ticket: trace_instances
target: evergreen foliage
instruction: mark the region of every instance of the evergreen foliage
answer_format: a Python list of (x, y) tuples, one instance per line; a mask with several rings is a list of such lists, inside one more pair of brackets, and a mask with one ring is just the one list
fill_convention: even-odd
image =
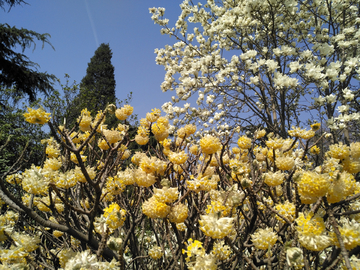
[(88, 65), (86, 72), (86, 76), (82, 80), (80, 84), (80, 93), (79, 97), (82, 104), (80, 104), (81, 108), (86, 108), (93, 113), (95, 113), (99, 110), (104, 110), (107, 104), (115, 104), (116, 100), (115, 91), (115, 84), (114, 67), (111, 63), (112, 53), (109, 44), (104, 44), (103, 42), (95, 52)]
[[(35, 69), (39, 66), (30, 60), (24, 53), (26, 48), (36, 47), (36, 40), (41, 41), (43, 46), (47, 43), (47, 44), (51, 45), (48, 39), (51, 35), (47, 34), (41, 34), (34, 31), (22, 28), (20, 29), (5, 23), (0, 25), (0, 86), (3, 88), (13, 88), (17, 90), (13, 93), (19, 96), (23, 93), (27, 94), (30, 100), (34, 102), (37, 92), (48, 94), (53, 88), (53, 83), (55, 79), (54, 75), (47, 74), (46, 72), (40, 72)], [(24, 1), (18, 0), (7, 0), (5, 1), (0, 1), (0, 6), (5, 12), (4, 4), (7, 4), (11, 7), (17, 4), (25, 3)], [(16, 51), (17, 46), (21, 48), (21, 52)]]

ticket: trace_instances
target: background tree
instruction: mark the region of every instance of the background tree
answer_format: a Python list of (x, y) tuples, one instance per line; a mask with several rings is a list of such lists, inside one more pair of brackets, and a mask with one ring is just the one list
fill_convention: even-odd
[[(114, 67), (111, 62), (112, 54), (109, 44), (102, 43), (96, 51), (88, 64), (85, 77), (81, 81), (79, 95), (75, 98), (74, 103), (73, 110), (74, 115), (78, 116), (82, 109), (86, 108), (94, 115), (100, 110), (104, 110), (107, 104), (116, 104), (115, 85)], [(74, 108), (78, 108), (75, 111)]]
[[(41, 41), (43, 45), (46, 43), (50, 45), (48, 38), (50, 34), (40, 34), (34, 31), (22, 28), (20, 29), (11, 26), (5, 23), (6, 24), (0, 24), (0, 88), (11, 88), (15, 89), (14, 94), (21, 96), (22, 93), (28, 94), (30, 101), (34, 101), (37, 92), (48, 94), (53, 88), (53, 83), (55, 79), (54, 75), (47, 74), (46, 72), (40, 72), (35, 69), (39, 66), (37, 64), (29, 60), (27, 56), (23, 54), (26, 48), (31, 48), (32, 46), (36, 47), (36, 40)], [(19, 0), (15, 1), (8, 0), (6, 1), (0, 1), (0, 7), (5, 11), (4, 5), (9, 4), (9, 9), (15, 5), (25, 3), (24, 1)], [(21, 53), (16, 51), (17, 46), (21, 48)]]
[[(208, 0), (195, 4), (191, 1), (184, 1), (181, 5), (182, 12), (174, 27), (169, 26), (168, 19), (164, 19), (164, 8), (150, 8), (154, 22), (162, 26), (162, 33), (176, 38), (178, 42), (157, 51), (156, 63), (165, 67), (166, 75), (161, 87), (163, 91), (176, 90), (176, 97), (163, 107), (172, 118), (177, 117), (181, 120), (194, 122), (201, 118), (205, 128), (213, 125), (222, 131), (238, 125), (251, 131), (259, 125), (284, 138), (292, 125), (301, 126), (309, 119), (327, 124), (336, 140), (347, 134), (348, 123), (359, 121), (360, 115), (357, 109), (359, 102), (358, 77), (359, 67), (359, 53), (358, 40), (359, 36), (358, 1), (339, 2), (335, 1), (292, 1), (216, 1)], [(182, 109), (173, 104), (194, 99), (199, 106), (190, 107), (187, 103)]]
[[(14, 89), (1, 89), (0, 94), (0, 98), (2, 101), (2, 106), (0, 106), (0, 144), (1, 148), (0, 163), (0, 175), (9, 169), (15, 164), (19, 157), (23, 155), (24, 159), (13, 167), (11, 171), (13, 173), (29, 167), (33, 164), (39, 166), (44, 159), (44, 147), (41, 143), (41, 139), (46, 139), (47, 133), (38, 126), (32, 125), (24, 121), (23, 113), (27, 110), (22, 97), (17, 95), (14, 99)], [(34, 106), (37, 103), (33, 103)]]

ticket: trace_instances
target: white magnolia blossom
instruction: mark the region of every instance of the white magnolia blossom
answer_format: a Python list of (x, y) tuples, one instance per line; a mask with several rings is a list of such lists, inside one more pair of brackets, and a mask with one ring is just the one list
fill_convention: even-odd
[[(151, 8), (150, 12), (154, 22), (162, 27), (161, 33), (176, 37), (173, 44), (155, 50), (157, 64), (164, 66), (165, 70), (164, 81), (161, 86), (162, 91), (175, 90), (177, 97), (172, 98), (172, 103), (163, 106), (163, 110), (169, 115), (169, 120), (175, 117), (190, 121), (196, 121), (195, 111), (210, 129), (214, 124), (219, 132), (224, 128), (218, 121), (220, 118), (230, 125), (248, 125), (247, 118), (252, 117), (252, 123), (267, 125), (274, 123), (279, 126), (267, 126), (271, 129), (287, 131), (292, 121), (305, 121), (299, 118), (315, 109), (327, 119), (332, 119), (331, 128), (339, 128), (339, 113), (347, 116), (341, 119), (343, 125), (358, 118), (350, 116), (358, 111), (355, 100), (358, 96), (357, 81), (360, 77), (358, 49), (360, 34), (360, 20), (358, 16), (358, 1), (333, 1), (331, 6), (321, 0), (311, 1), (304, 5), (295, 0), (266, 1), (256, 0), (243, 0), (225, 1), (203, 0), (196, 4), (191, 1), (185, 0), (180, 6), (182, 11), (176, 22), (170, 22), (164, 18), (166, 13), (163, 8)], [(174, 103), (187, 100), (195, 95), (197, 108), (188, 113), (189, 105), (180, 110), (174, 111)], [(305, 105), (301, 101), (306, 94), (306, 100), (313, 100), (314, 104), (306, 104), (307, 110), (299, 109)], [(271, 24), (272, 33), (261, 26)], [(291, 122), (286, 123), (282, 115)], [(223, 111), (227, 113), (220, 116)]]

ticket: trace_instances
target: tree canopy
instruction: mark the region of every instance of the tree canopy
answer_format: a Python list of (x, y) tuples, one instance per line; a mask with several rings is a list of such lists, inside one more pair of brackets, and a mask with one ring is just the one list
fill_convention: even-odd
[[(36, 45), (36, 41), (41, 41), (43, 47), (46, 43), (51, 45), (48, 39), (51, 35), (47, 34), (41, 34), (34, 31), (22, 28), (20, 29), (5, 23), (0, 25), (0, 88), (15, 88), (15, 94), (21, 96), (22, 92), (28, 95), (30, 101), (35, 101), (36, 93), (39, 92), (46, 94), (53, 89), (53, 83), (56, 76), (37, 71), (38, 65), (30, 60), (24, 53), (25, 49), (37, 46)], [(0, 7), (4, 8), (4, 4), (8, 4), (11, 7), (17, 4), (25, 3), (24, 1), (18, 0), (7, 0), (5, 1), (0, 1)], [(17, 52), (16, 48), (18, 45), (21, 49), (21, 52)]]
[(114, 67), (111, 62), (112, 54), (109, 44), (102, 43), (95, 52), (89, 63), (87, 68), (85, 77), (81, 80), (79, 98), (82, 102), (80, 106), (82, 108), (86, 108), (93, 113), (95, 113), (99, 110), (104, 110), (108, 104), (115, 104), (116, 102), (115, 88), (116, 84), (115, 82)]
[[(213, 126), (223, 130), (239, 126), (255, 129), (259, 125), (283, 137), (287, 136), (287, 129), (304, 124), (308, 119), (326, 124), (337, 138), (347, 128), (360, 120), (358, 83), (359, 63), (359, 19), (358, 15), (359, 3), (355, 1), (299, 1), (295, 0), (277, 1), (242, 1), (206, 1), (195, 4), (191, 1), (184, 1), (181, 5), (181, 13), (173, 28), (165, 17), (163, 9), (150, 8), (154, 22), (162, 26), (162, 33), (176, 38), (176, 42), (156, 51), (156, 63), (165, 67), (166, 75), (161, 87), (163, 91), (174, 90), (176, 94), (171, 102), (163, 106), (170, 116), (193, 122), (202, 119), (204, 127)], [(186, 102), (192, 96), (198, 106), (187, 104), (181, 108), (173, 103)]]

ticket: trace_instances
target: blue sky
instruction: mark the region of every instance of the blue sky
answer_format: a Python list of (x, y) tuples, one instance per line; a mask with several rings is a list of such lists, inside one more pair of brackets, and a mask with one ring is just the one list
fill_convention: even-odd
[[(64, 73), (70, 74), (70, 80), (80, 82), (85, 75), (87, 66), (97, 47), (102, 43), (109, 43), (113, 53), (112, 63), (115, 68), (116, 94), (119, 99), (124, 99), (129, 92), (133, 92), (133, 100), (130, 105), (134, 106), (134, 111), (140, 118), (153, 108), (160, 108), (163, 103), (170, 100), (172, 93), (162, 93), (160, 86), (165, 74), (163, 67), (155, 64), (154, 48), (162, 48), (167, 44), (173, 44), (176, 40), (160, 34), (160, 27), (152, 22), (148, 7), (165, 7), (165, 17), (170, 19), (170, 26), (174, 25), (181, 11), (179, 5), (183, 1), (155, 0), (108, 0), (104, 1), (94, 0), (61, 0), (54, 1), (28, 0), (29, 5), (15, 6), (8, 13), (0, 10), (0, 23), (7, 23), (11, 26), (33, 30), (39, 33), (47, 33), (51, 35), (50, 41), (56, 50), (47, 45), (42, 49), (39, 42), (35, 50), (28, 49), (24, 52), (32, 61), (40, 65), (39, 70), (56, 76), (64, 82)], [(55, 85), (56, 89), (60, 89), (59, 85)]]

